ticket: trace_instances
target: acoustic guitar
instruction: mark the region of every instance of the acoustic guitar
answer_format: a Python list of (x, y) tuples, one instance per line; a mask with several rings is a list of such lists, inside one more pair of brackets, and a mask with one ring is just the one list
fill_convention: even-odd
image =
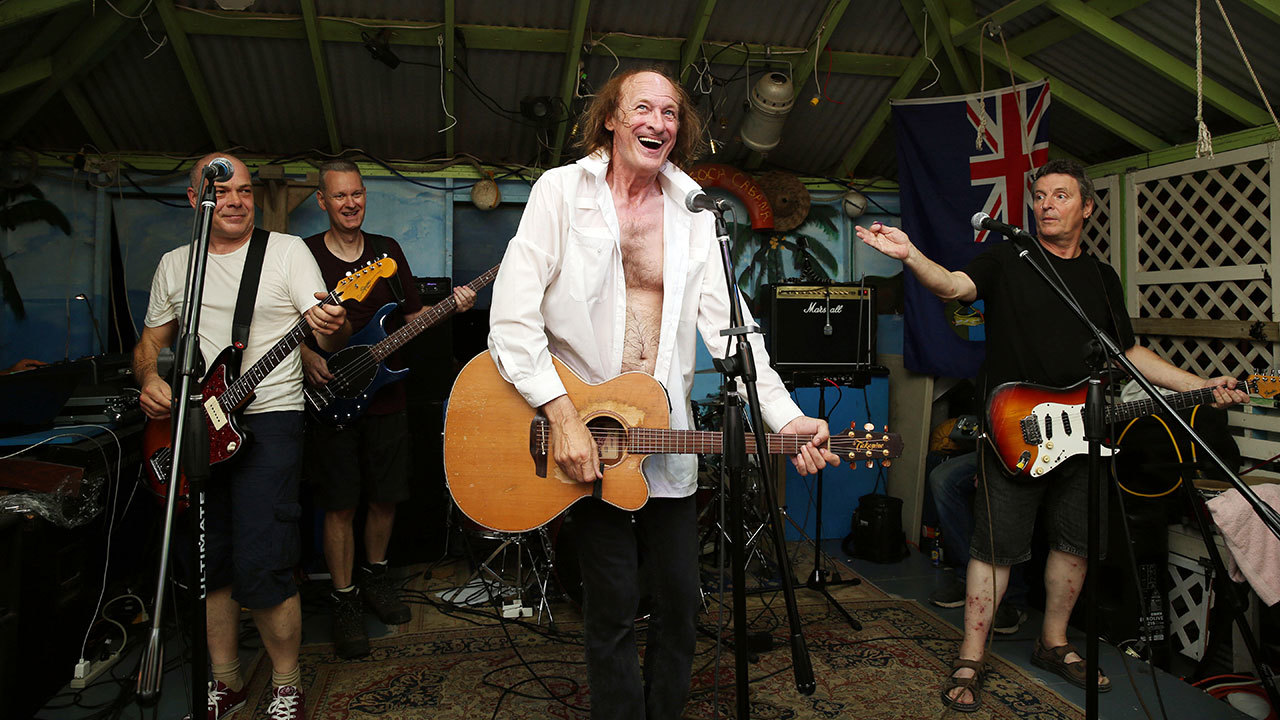
[[(1057, 388), (1027, 383), (1003, 383), (991, 393), (986, 406), (987, 437), (1006, 471), (1023, 479), (1038, 478), (1074, 456), (1088, 453), (1088, 443), (1084, 436), (1083, 414), (1087, 380), (1068, 388)], [(1108, 405), (1105, 410), (1105, 423), (1120, 423), (1161, 411), (1162, 407), (1149, 397), (1141, 400)], [(1272, 399), (1280, 392), (1280, 375), (1255, 373), (1235, 387), (1249, 394)], [(1213, 388), (1201, 388), (1164, 396), (1175, 410), (1214, 402)], [(1115, 450), (1104, 445), (1101, 449), (1102, 456), (1110, 456)]]
[[(237, 377), (242, 350), (232, 345), (224, 349), (215, 359), (192, 394), (202, 409), (208, 432), (210, 465), (226, 462), (236, 455), (248, 440), (247, 432), (239, 426), (237, 412), (251, 401), (255, 389), (268, 374), (296, 349), (312, 330), (303, 317), (247, 371)], [(162, 499), (167, 498), (172, 456), (172, 419), (148, 420), (143, 432), (143, 456), (153, 494)], [(366, 297), (376, 282), (395, 273), (397, 265), (394, 259), (385, 257), (370, 263), (341, 280), (320, 304), (338, 304), (350, 299), (360, 300)], [(179, 476), (180, 505), (185, 508), (188, 491), (185, 476)]]
[[(450, 493), (461, 512), (479, 525), (502, 532), (524, 532), (544, 525), (580, 499), (594, 495), (623, 510), (636, 511), (646, 503), (649, 489), (641, 465), (646, 455), (660, 453), (719, 454), (722, 450), (721, 432), (669, 429), (668, 400), (664, 387), (649, 374), (631, 371), (599, 384), (588, 384), (556, 357), (553, 364), (598, 446), (605, 479), (596, 483), (576, 483), (568, 478), (549, 455), (550, 425), (545, 416), (534, 408), (501, 376), (488, 351), (472, 359), (461, 371), (451, 391), (444, 427), (444, 465)], [(902, 438), (889, 432), (852, 430), (831, 436), (827, 447), (846, 460), (887, 464), (902, 453)], [(811, 439), (811, 435), (768, 434), (767, 453), (793, 455)], [(754, 436), (745, 437), (747, 453), (756, 453)]]

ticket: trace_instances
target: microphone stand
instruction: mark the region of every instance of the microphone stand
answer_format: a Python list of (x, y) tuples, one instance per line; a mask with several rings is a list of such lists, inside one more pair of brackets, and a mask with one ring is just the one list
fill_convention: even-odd
[(174, 391), (171, 405), (172, 430), (167, 502), (157, 575), (157, 585), (152, 627), (141, 659), (136, 688), (140, 703), (152, 704), (159, 698), (164, 664), (161, 630), (170, 552), (180, 482), (185, 471), (190, 501), (188, 512), (194, 539), (191, 548), (195, 561), (196, 575), (190, 587), (191, 605), (190, 642), (192, 675), (189, 717), (200, 717), (206, 712), (207, 642), (205, 540), (205, 482), (209, 476), (209, 439), (199, 391), (195, 386), (202, 361), (198, 333), (212, 217), (216, 204), (213, 181), (205, 177), (193, 225), (183, 305), (184, 310), (171, 382)]
[(778, 568), (787, 611), (794, 676), (797, 690), (804, 695), (811, 695), (815, 689), (813, 670), (803, 634), (796, 602), (789, 556), (785, 549), (785, 537), (776, 496), (773, 467), (767, 455), (769, 448), (756, 387), (756, 365), (747, 335), (758, 330), (744, 326), (740, 297), (732, 264), (729, 234), (719, 207), (712, 207), (729, 300), (730, 327), (719, 332), (729, 338), (733, 348), (723, 359), (715, 359), (714, 364), (722, 374), (722, 396), (725, 401), (722, 421), (724, 469), (730, 492), (729, 541), (731, 545), (736, 701), (737, 718), (745, 720), (749, 717), (748, 639), (746, 612), (745, 566), (742, 514), (744, 499), (743, 475), (746, 464), (746, 449), (740, 414), (733, 411), (734, 405), (729, 402), (730, 391), (739, 377), (745, 387), (774, 541), (779, 551)]
[[(822, 566), (822, 558), (824, 554), (821, 549), (823, 521), (822, 509), (823, 505), (823, 469), (816, 472), (816, 520), (814, 546), (814, 567), (806, 582), (806, 587), (822, 594), (831, 606), (835, 607), (854, 631), (862, 631), (862, 625), (848, 610), (841, 605), (829, 591), (827, 587), (845, 585), (857, 585), (861, 583), (861, 579), (855, 576), (845, 580), (840, 579), (838, 574), (830, 580), (827, 572)], [(825, 393), (825, 382), (821, 377), (818, 381), (819, 399), (819, 417), (830, 424), (826, 416)]]
[[(1100, 376), (1093, 376), (1088, 383), (1084, 413), (1085, 437), (1088, 441), (1088, 552), (1084, 599), (1086, 608), (1086, 719), (1098, 718), (1098, 697), (1097, 571), (1100, 547), (1100, 506), (1101, 444), (1107, 435), (1107, 415)], [(1101, 343), (1108, 357), (1126, 371), (1166, 413), (1168, 418), (1177, 423), (1196, 442), (1218, 470), (1245, 498), (1270, 531), (1280, 539), (1280, 514), (1264, 502), (1223, 460), (1126, 356), (1115, 341), (1091, 322), (1070, 292), (1052, 277), (1031, 257), (1028, 245), (1039, 246), (1039, 241), (1020, 231), (1009, 235), (1021, 249), (1018, 255), (1038, 274)], [(1264, 662), (1244, 615), (1244, 610), (1233, 592), (1221, 593), (1232, 611), (1272, 707), (1280, 707), (1280, 699), (1271, 668)], [(1206, 510), (1187, 483), (1182, 483), (1190, 505), (1196, 516), (1206, 549), (1218, 577), (1226, 577), (1226, 571), (1218, 549), (1209, 532), (1209, 518)]]

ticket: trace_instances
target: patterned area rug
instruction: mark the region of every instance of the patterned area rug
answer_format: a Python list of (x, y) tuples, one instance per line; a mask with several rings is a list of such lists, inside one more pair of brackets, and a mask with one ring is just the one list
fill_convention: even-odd
[[(312, 720), (431, 718), (443, 720), (563, 718), (586, 719), (589, 702), (581, 645), (581, 623), (572, 605), (554, 606), (556, 624), (534, 623), (536, 618), (498, 623), (494, 610), (469, 610), (426, 603), (447, 581), (414, 579), (405, 590), (423, 603), (415, 607), (415, 620), (398, 633), (372, 642), (372, 655), (356, 661), (338, 661), (327, 644), (303, 646), (302, 665), (307, 714)], [(750, 717), (765, 720), (821, 718), (941, 718), (944, 709), (938, 697), (942, 673), (957, 647), (958, 630), (914, 602), (890, 598), (866, 582), (836, 589), (834, 595), (864, 626), (858, 633), (817, 593), (802, 589), (796, 593), (817, 686), (812, 696), (797, 693), (792, 672), (784, 602), (778, 593), (752, 597), (748, 608), (752, 632), (768, 632), (774, 649), (761, 651), (751, 669)], [(1054, 719), (1083, 717), (1079, 709), (1002, 659), (992, 656), (981, 710), (965, 717)], [(715, 644), (705, 637), (699, 643), (692, 694), (684, 718), (714, 718), (713, 702), (720, 703), (720, 717), (731, 717), (735, 710), (733, 657), (726, 647), (721, 661), (719, 696), (715, 696)], [(250, 683), (250, 718), (264, 717), (270, 697), (268, 663), (259, 663)], [(714, 609), (701, 619), (713, 632), (717, 619)]]

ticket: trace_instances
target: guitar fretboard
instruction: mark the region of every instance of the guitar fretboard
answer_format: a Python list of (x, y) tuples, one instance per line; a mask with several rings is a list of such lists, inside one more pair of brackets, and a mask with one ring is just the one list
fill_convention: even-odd
[[(235, 410), (245, 401), (263, 379), (294, 350), (298, 347), (311, 331), (310, 327), (304, 317), (246, 371), (231, 384), (218, 400), (227, 412)], [(330, 292), (329, 296), (320, 304), (340, 304), (336, 292)]]
[[(722, 433), (718, 431), (678, 430), (655, 428), (601, 428), (590, 428), (594, 440), (604, 448), (615, 447), (636, 454), (719, 454), (723, 452)], [(873, 459), (897, 458), (901, 453), (901, 439), (896, 435), (885, 432), (867, 432), (852, 434), (838, 434), (829, 438), (826, 447), (837, 456)], [(813, 439), (812, 435), (772, 433), (766, 436), (768, 454), (793, 455)], [(748, 454), (758, 454), (754, 435), (744, 435), (744, 446)], [(549, 441), (549, 431), (542, 428), (538, 433), (538, 441), (544, 451)]]
[[(433, 306), (425, 312), (370, 348), (370, 354), (378, 362), (382, 362), (393, 352), (420, 333), (456, 311), (458, 306), (452, 294)], [(500, 265), (491, 268), (466, 285), (476, 292), (491, 283), (496, 276)]]
[[(1116, 404), (1108, 407), (1106, 413), (1106, 422), (1122, 422), (1162, 411), (1163, 407), (1152, 398), (1148, 397), (1140, 400)], [(1174, 409), (1183, 409), (1214, 402), (1213, 388), (1199, 389), (1163, 396)], [(1238, 383), (1235, 388), (1249, 394), (1257, 394), (1257, 381), (1250, 379)]]

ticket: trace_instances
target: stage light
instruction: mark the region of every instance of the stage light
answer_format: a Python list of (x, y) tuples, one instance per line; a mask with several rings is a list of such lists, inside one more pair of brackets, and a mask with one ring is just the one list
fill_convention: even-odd
[(778, 145), (786, 118), (794, 103), (794, 91), (790, 77), (780, 72), (768, 72), (754, 86), (750, 94), (748, 112), (741, 126), (740, 135), (744, 144), (753, 151), (764, 153), (770, 151)]

